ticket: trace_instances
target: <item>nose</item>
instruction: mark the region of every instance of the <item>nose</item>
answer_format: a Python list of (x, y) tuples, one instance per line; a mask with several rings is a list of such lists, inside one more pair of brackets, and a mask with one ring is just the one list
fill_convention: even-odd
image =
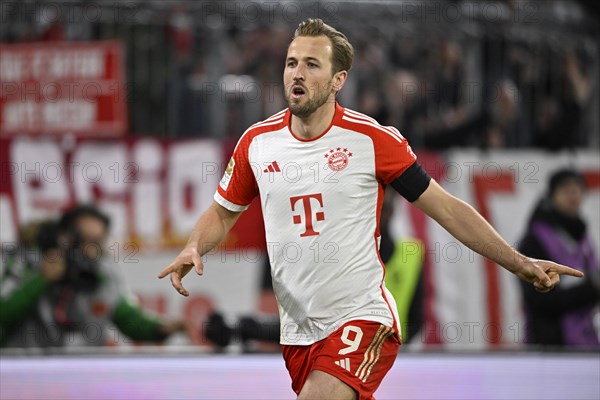
[(305, 80), (304, 75), (304, 67), (301, 65), (303, 64), (298, 64), (294, 70), (293, 78), (294, 82), (299, 81), (303, 81)]

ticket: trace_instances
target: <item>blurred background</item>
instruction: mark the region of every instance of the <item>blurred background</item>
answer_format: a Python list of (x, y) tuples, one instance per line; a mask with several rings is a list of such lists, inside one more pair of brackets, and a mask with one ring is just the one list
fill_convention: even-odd
[[(221, 247), (207, 255), (204, 277), (189, 276), (184, 282), (191, 295), (184, 299), (156, 275), (178, 254), (199, 215), (208, 207), (237, 140), (248, 126), (285, 108), (281, 77), (288, 44), (297, 25), (306, 18), (319, 18), (345, 33), (355, 48), (354, 63), (339, 103), (399, 129), (410, 142), (424, 168), (448, 190), (476, 207), (509, 242), (533, 257), (550, 258), (588, 272), (584, 281), (564, 280), (554, 294), (541, 299), (520, 284), (515, 277), (467, 249), (397, 195), (387, 199), (382, 222), (388, 272), (386, 282), (401, 307), (404, 345), (395, 366), (377, 398), (599, 398), (600, 275), (597, 255), (600, 248), (600, 7), (593, 0), (498, 1), (446, 0), (350, 1), (171, 1), (0, 0), (0, 348), (1, 398), (293, 398), (279, 350), (277, 308), (271, 287), (268, 259), (259, 202), (244, 213)], [(540, 393), (529, 386), (532, 380), (548, 385)], [(24, 384), (24, 376), (39, 378), (40, 386)], [(548, 235), (537, 236), (538, 221), (548, 228)], [(103, 380), (95, 374), (98, 367), (107, 375)]]

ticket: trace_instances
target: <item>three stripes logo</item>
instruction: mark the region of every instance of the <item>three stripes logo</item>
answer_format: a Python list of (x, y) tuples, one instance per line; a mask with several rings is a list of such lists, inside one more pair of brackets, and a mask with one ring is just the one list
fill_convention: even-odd
[(354, 375), (365, 383), (371, 372), (373, 367), (379, 359), (382, 346), (385, 341), (393, 332), (393, 328), (381, 325), (372, 341), (364, 354), (364, 359)]
[(270, 163), (267, 168), (263, 170), (264, 173), (268, 173), (281, 172), (281, 170), (277, 162), (278, 161), (274, 161)]
[(350, 360), (349, 358), (345, 358), (334, 362), (335, 364), (347, 370), (348, 371), (350, 371)]

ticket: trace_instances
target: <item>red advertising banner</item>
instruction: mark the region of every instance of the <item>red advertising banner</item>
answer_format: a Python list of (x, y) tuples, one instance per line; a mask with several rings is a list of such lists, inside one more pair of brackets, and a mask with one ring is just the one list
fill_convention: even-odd
[[(133, 138), (126, 140), (101, 140), (79, 139), (67, 144), (58, 138), (45, 139), (17, 138), (0, 139), (0, 251), (2, 242), (16, 242), (20, 227), (30, 222), (56, 217), (59, 212), (77, 203), (94, 203), (112, 218), (111, 232), (115, 242), (128, 243), (140, 248), (177, 249), (184, 245), (197, 219), (213, 202), (213, 196), (227, 164), (221, 143), (209, 140), (162, 141), (150, 138)], [(223, 246), (230, 248), (263, 248), (265, 243), (260, 204), (253, 204), (238, 221)]]
[(117, 41), (102, 41), (100, 42), (62, 42), (15, 44), (0, 44), (0, 137), (11, 137), (21, 134), (38, 135), (43, 134), (60, 135), (71, 133), (79, 136), (114, 137), (123, 135), (127, 129), (125, 79), (123, 70), (124, 52), (122, 44)]

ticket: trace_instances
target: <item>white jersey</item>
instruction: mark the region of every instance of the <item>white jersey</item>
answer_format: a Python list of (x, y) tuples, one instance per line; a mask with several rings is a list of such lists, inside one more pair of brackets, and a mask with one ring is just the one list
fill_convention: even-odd
[(289, 110), (284, 110), (249, 128), (240, 139), (214, 197), (219, 204), (232, 211), (244, 211), (256, 195), (260, 195), (274, 290), (278, 301), (281, 324), (281, 343), (289, 345), (307, 345), (323, 339), (343, 324), (351, 320), (366, 320), (379, 322), (401, 332), (394, 299), (384, 286), (385, 268), (379, 256), (379, 221), (385, 186), (401, 175), (417, 159), (408, 143), (395, 128), (382, 126), (369, 117), (336, 105), (336, 111), (330, 127), (318, 137), (308, 140), (300, 138), (291, 131)]

